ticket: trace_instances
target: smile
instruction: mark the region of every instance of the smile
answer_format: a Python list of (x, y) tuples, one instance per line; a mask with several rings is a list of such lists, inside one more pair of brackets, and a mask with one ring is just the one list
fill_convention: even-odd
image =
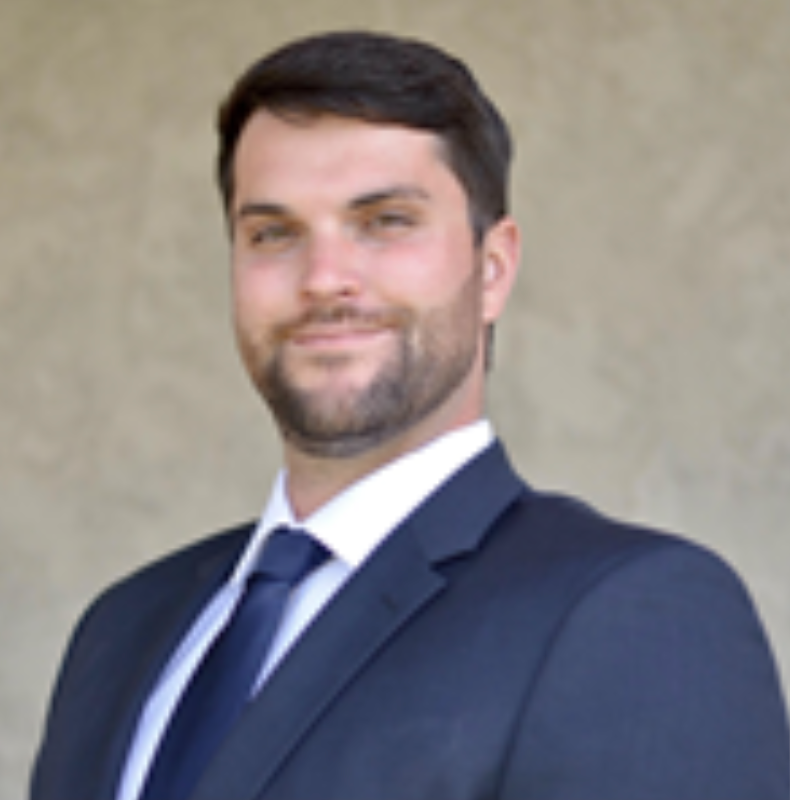
[(391, 326), (374, 325), (343, 324), (327, 326), (325, 325), (304, 327), (293, 332), (289, 339), (290, 343), (299, 348), (316, 349), (343, 349), (360, 345), (365, 345), (392, 333)]

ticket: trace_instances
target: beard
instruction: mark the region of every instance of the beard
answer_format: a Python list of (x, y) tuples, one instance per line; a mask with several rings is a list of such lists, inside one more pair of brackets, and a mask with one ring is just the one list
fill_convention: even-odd
[[(328, 458), (350, 458), (391, 440), (430, 415), (461, 385), (475, 364), (480, 344), (480, 296), (478, 272), (474, 271), (449, 304), (420, 314), (404, 309), (368, 312), (343, 304), (310, 310), (298, 321), (275, 332), (273, 353), (264, 364), (255, 368), (257, 348), (246, 347), (247, 362), (254, 382), (268, 405), (284, 438), (295, 448), (312, 456)], [(372, 376), (361, 386), (348, 386), (339, 391), (301, 386), (296, 372), (288, 358), (288, 339), (302, 327), (344, 323), (378, 327), (392, 333), (392, 343)], [(349, 367), (354, 355), (324, 354), (313, 362), (313, 367), (323, 370), (328, 377)]]

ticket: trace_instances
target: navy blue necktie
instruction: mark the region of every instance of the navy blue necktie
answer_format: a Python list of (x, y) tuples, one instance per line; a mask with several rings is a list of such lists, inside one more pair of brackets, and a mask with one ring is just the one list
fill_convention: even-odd
[(327, 549), (302, 531), (279, 527), (269, 536), (258, 564), (249, 577), (244, 592), (228, 622), (207, 652), (181, 697), (163, 737), (144, 786), (140, 800), (186, 800), (216, 749), (228, 733), (253, 693), (254, 685), (277, 627), (290, 591), (310, 572), (329, 556)]

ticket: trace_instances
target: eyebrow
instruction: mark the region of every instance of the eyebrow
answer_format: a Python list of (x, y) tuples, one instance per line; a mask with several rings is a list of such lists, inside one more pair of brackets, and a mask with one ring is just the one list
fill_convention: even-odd
[[(411, 200), (426, 201), (430, 198), (428, 192), (418, 186), (396, 186), (363, 194), (353, 199), (347, 206), (353, 210), (358, 210), (395, 200)], [(241, 206), (234, 216), (236, 220), (252, 217), (269, 216), (288, 216), (291, 212), (289, 208), (278, 203), (266, 202), (250, 202)]]
[(240, 220), (248, 217), (265, 216), (284, 216), (289, 214), (288, 209), (284, 206), (275, 203), (261, 202), (246, 203), (239, 208), (234, 215), (234, 220)]
[(355, 199), (349, 204), (351, 209), (359, 209), (395, 200), (414, 200), (425, 201), (429, 199), (429, 194), (423, 189), (418, 186), (397, 186), (365, 194)]

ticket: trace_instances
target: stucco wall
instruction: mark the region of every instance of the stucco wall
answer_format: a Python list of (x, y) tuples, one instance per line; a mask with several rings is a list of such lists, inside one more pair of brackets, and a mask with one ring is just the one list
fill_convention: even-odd
[(0, 665), (0, 799), (20, 797), (54, 671), (74, 618), (98, 589), (135, 565), (183, 541), (258, 513), (279, 457), (275, 438), (236, 360), (227, 320), (227, 253), (211, 173), (214, 106), (231, 79), (259, 53), (296, 34), (339, 26), (376, 27), (433, 38), (468, 59), (510, 117), (520, 146), (514, 186), (515, 207), (526, 231), (526, 254), (518, 291), (499, 334), (498, 367), (492, 379), (491, 412), (528, 479), (538, 486), (571, 490), (616, 513), (681, 531), (722, 551), (746, 576), (770, 629), (786, 678), (790, 675), (790, 116), (790, 6), (786, 0), (517, 0), (483, 3), (478, 0), (222, 0), (5, 0), (0, 11), (0, 591), (3, 649)]

